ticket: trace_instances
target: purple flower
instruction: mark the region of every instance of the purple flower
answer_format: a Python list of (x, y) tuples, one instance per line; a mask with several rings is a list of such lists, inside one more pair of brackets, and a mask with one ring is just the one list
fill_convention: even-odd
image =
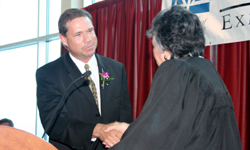
[(104, 71), (101, 73), (99, 74), (101, 75), (105, 78), (103, 79), (108, 79), (109, 77), (109, 73)]
[[(101, 85), (103, 88), (104, 90), (104, 85), (105, 81), (110, 81), (115, 79), (110, 77), (109, 78), (109, 73), (105, 71), (102, 70), (102, 73), (100, 73), (101, 79), (103, 82)], [(108, 84), (107, 83), (107, 85), (108, 85)]]

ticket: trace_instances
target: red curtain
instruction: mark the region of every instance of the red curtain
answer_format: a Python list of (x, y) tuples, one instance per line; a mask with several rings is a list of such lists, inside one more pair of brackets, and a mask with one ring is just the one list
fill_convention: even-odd
[(234, 105), (236, 117), (241, 137), (242, 144), (243, 150), (249, 150), (250, 148), (249, 142), (250, 142), (249, 136), (250, 132), (249, 128), (250, 126), (250, 109), (248, 109), (250, 97), (250, 79), (249, 81), (250, 73), (249, 69), (250, 67), (250, 41), (246, 41), (244, 42), (232, 43), (219, 45), (215, 47), (214, 52), (217, 53), (217, 69), (225, 83), (231, 95)]
[[(156, 70), (157, 66), (153, 57), (151, 40), (146, 37), (146, 31), (151, 28), (151, 23), (156, 14), (161, 10), (161, 0), (105, 0), (105, 1), (97, 3), (88, 7), (84, 8), (92, 14), (93, 18), (93, 22), (98, 39), (97, 53), (104, 56), (112, 58), (124, 64), (127, 72), (129, 92), (133, 111), (133, 118), (136, 119), (139, 115), (148, 95), (153, 77)], [(249, 110), (247, 109), (250, 105), (248, 101), (250, 98), (250, 83), (249, 79), (250, 75), (249, 71), (250, 63), (250, 41), (211, 46), (207, 46), (205, 50), (205, 58), (209, 59), (214, 64), (225, 83), (231, 95), (233, 101), (241, 138), (243, 150), (247, 150), (250, 149), (249, 142), (249, 132), (248, 128), (250, 119)]]
[(239, 42), (235, 43), (225, 44), (211, 46), (207, 46), (205, 50), (205, 58), (209, 59), (213, 63), (227, 87), (231, 95), (234, 106), (235, 113), (240, 133), (241, 141), (243, 150), (250, 150), (249, 140), (250, 141), (249, 137), (250, 133), (249, 128), (250, 122), (250, 109), (247, 109), (250, 104), (249, 100), (250, 98), (250, 69), (249, 71), (250, 65), (250, 41), (245, 41), (243, 42)]

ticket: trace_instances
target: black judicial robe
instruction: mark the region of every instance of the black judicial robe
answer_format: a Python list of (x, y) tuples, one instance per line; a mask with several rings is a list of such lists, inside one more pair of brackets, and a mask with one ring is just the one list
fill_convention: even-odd
[(124, 134), (120, 142), (109, 150), (185, 150), (238, 150), (242, 149), (235, 115), (232, 101), (229, 93), (223, 81), (211, 62), (205, 59), (197, 57), (188, 57), (179, 59), (169, 60), (161, 64), (155, 73), (150, 92), (146, 102), (140, 115), (129, 127)]

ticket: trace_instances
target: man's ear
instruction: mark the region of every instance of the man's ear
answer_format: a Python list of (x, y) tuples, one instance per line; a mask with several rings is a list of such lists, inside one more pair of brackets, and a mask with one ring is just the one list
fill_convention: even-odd
[(68, 48), (67, 40), (66, 36), (62, 35), (63, 34), (59, 34), (59, 37), (64, 46), (67, 46)]

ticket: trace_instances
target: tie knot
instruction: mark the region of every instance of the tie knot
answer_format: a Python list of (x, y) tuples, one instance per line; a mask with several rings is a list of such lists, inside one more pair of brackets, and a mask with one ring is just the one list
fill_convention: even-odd
[(86, 71), (89, 71), (89, 65), (87, 64), (86, 63), (84, 67)]

